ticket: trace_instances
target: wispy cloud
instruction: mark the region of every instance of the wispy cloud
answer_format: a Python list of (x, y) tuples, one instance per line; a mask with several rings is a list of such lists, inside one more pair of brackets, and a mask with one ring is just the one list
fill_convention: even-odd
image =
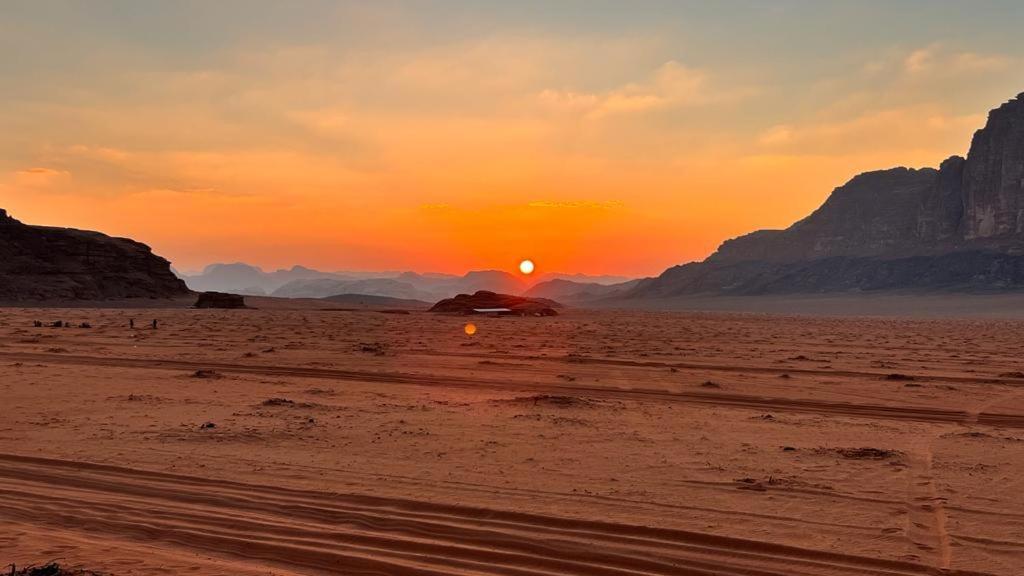
[(43, 167), (30, 167), (13, 172), (10, 176), (11, 185), (15, 187), (30, 188), (35, 189), (46, 188), (65, 184), (71, 180), (71, 173), (65, 170)]
[(1012, 58), (1003, 54), (983, 53), (968, 51), (947, 50), (942, 44), (936, 43), (913, 50), (904, 57), (902, 62), (904, 71), (910, 76), (948, 76), (999, 71), (1007, 69), (1013, 62)]
[(696, 105), (708, 102), (716, 96), (709, 91), (707, 74), (701, 70), (685, 66), (675, 61), (668, 61), (656, 69), (646, 81), (632, 83), (604, 92), (586, 92), (546, 89), (537, 96), (543, 105), (563, 110), (579, 112), (591, 118), (601, 118), (613, 115), (639, 113), (657, 109)]

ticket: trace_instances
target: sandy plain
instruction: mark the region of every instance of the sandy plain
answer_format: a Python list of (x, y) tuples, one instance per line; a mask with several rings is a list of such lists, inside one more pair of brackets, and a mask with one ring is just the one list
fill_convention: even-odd
[[(3, 308), (0, 319), (0, 564), (57, 560), (112, 574), (501, 574), (523, 576), (556, 574), (811, 575), (1024, 574), (1024, 321), (822, 317), (685, 312), (570, 311), (556, 318), (474, 318), (477, 334), (466, 336), (463, 317), (364, 311), (262, 309), (233, 311)], [(72, 328), (34, 327), (34, 322), (70, 321)]]

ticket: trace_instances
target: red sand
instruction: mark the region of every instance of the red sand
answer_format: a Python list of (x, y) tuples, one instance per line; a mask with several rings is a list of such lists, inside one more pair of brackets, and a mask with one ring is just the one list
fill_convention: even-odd
[[(467, 337), (460, 317), (307, 310), (2, 310), (0, 314), (0, 563), (63, 561), (114, 574), (674, 574), (777, 575), (934, 574), (938, 568), (1004, 575), (1021, 574), (1024, 563), (1024, 387), (1024, 322), (826, 318), (686, 313), (569, 312), (557, 318), (476, 318), (477, 335)], [(92, 323), (92, 328), (33, 328), (34, 319)]]

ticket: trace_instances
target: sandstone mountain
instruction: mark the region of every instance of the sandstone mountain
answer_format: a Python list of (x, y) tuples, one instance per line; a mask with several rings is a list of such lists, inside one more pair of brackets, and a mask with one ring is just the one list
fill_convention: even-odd
[(897, 168), (861, 174), (835, 190), (818, 210), (784, 230), (761, 230), (726, 242), (705, 261), (672, 267), (657, 278), (645, 280), (627, 294), (632, 298), (667, 297), (700, 293), (752, 294), (914, 289), (919, 290), (983, 290), (1024, 288), (1024, 93), (990, 112), (986, 126), (975, 133), (967, 158), (952, 156), (935, 169)]
[(115, 238), (96, 232), (62, 228), (25, 225), (7, 215), (5, 210), (0, 209), (0, 301), (9, 302), (56, 300), (99, 300), (129, 298), (167, 298), (189, 294), (187, 286), (172, 273), (168, 261), (154, 254), (148, 246), (129, 239)]

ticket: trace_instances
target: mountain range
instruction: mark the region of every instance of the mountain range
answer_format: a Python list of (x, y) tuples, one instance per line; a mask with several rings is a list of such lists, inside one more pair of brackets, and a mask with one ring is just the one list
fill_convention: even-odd
[(436, 273), (398, 272), (324, 272), (301, 266), (267, 272), (255, 266), (243, 263), (208, 265), (201, 274), (182, 277), (192, 290), (230, 292), (248, 295), (265, 295), (290, 298), (323, 298), (343, 294), (357, 294), (426, 301), (435, 301), (462, 293), (471, 294), (481, 290), (507, 294), (520, 294), (532, 289), (544, 290), (549, 283), (575, 287), (569, 292), (610, 294), (601, 289), (605, 286), (628, 282), (628, 278), (616, 276), (592, 276), (577, 274), (546, 273), (530, 279), (499, 270), (470, 271), (462, 276)]
[(666, 298), (698, 294), (740, 295), (857, 292), (889, 290), (962, 291), (988, 291), (1024, 288), (1024, 93), (990, 112), (985, 126), (974, 134), (967, 157), (951, 156), (937, 168), (912, 169), (903, 167), (860, 174), (834, 190), (818, 210), (784, 230), (761, 230), (725, 242), (706, 260), (670, 268), (656, 278), (643, 280), (621, 297), (622, 304), (635, 299)]

